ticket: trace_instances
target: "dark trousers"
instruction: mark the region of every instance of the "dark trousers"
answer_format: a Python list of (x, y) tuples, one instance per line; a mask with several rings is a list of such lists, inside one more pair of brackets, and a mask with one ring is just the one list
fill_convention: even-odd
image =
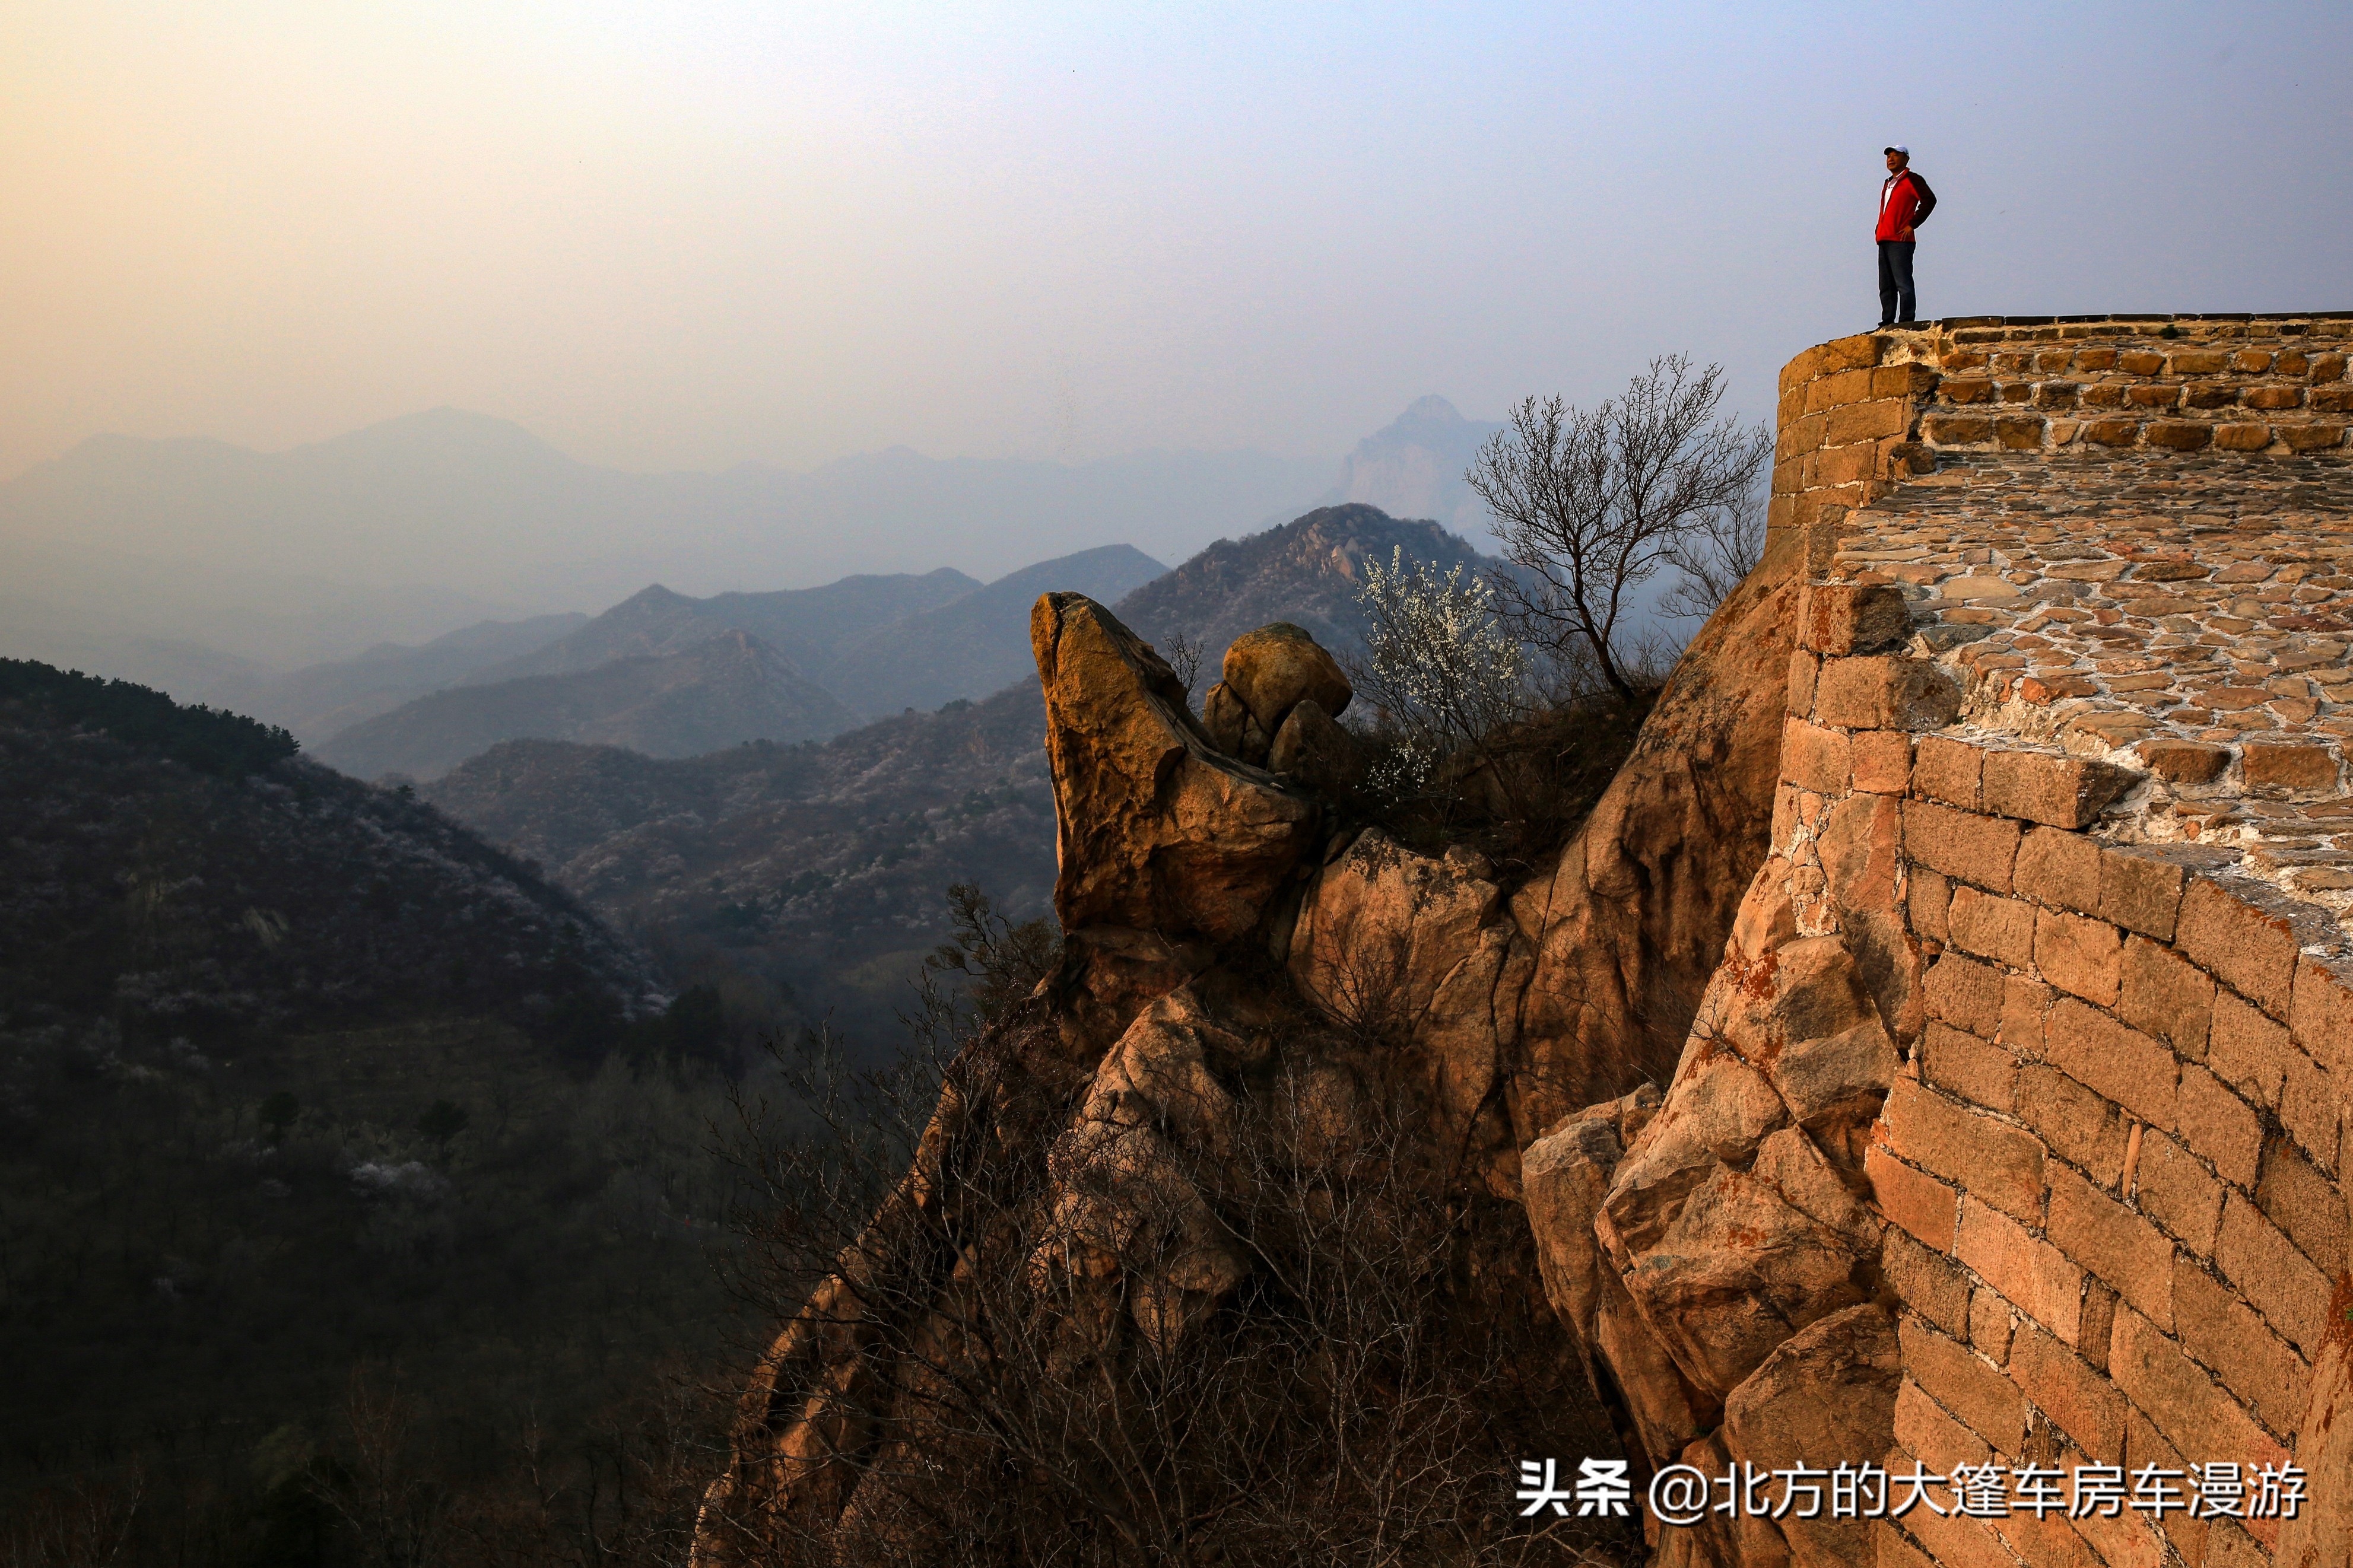
[(1913, 268), (1915, 241), (1878, 241), (1881, 324), (1918, 320)]

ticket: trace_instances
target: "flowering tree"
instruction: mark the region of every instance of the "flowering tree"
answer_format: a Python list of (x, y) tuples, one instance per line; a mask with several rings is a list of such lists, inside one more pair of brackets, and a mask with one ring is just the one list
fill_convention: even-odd
[(1368, 561), (1357, 595), (1369, 618), (1366, 657), (1356, 671), (1358, 682), (1401, 734), (1396, 784), (1418, 786), (1442, 758), (1479, 747), (1500, 727), (1526, 715), (1532, 700), (1527, 651), (1502, 625), (1493, 588), (1459, 564), (1441, 574), (1430, 563), (1407, 562), (1398, 549), (1387, 566)]

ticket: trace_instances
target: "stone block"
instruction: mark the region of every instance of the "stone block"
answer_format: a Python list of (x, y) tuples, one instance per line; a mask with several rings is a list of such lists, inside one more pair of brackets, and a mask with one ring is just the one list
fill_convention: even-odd
[(2173, 1244), (2147, 1219), (2094, 1188), (2063, 1166), (2050, 1171), (2050, 1198), (2045, 1237), (2064, 1254), (2106, 1282), (2122, 1299), (2162, 1328), (2171, 1326)]
[(2015, 820), (1958, 810), (1915, 798), (1905, 801), (1903, 811), (1905, 854), (1955, 879), (2000, 893), (2011, 891), (2014, 861), (2022, 829)]
[(2136, 1175), (2136, 1197), (2140, 1208), (2199, 1258), (2211, 1257), (2221, 1211), (2225, 1188), (2186, 1148), (2164, 1132), (2145, 1131)]
[(1947, 952), (1926, 971), (1923, 985), (1927, 1016), (1982, 1037), (1992, 1037), (1999, 1031), (2002, 1017), (2003, 988), (2000, 973), (1988, 964)]
[(2263, 1143), (2263, 1127), (2255, 1110), (2203, 1066), (2183, 1063), (2176, 1100), (2177, 1128), (2189, 1147), (2215, 1168), (2224, 1179), (2244, 1188), (2253, 1188), (2256, 1183)]
[(2118, 1185), (2128, 1144), (2128, 1127), (2120, 1108), (2052, 1067), (2030, 1064), (2020, 1070), (2017, 1104), (2019, 1115), (2043, 1139), (2052, 1152), (2086, 1172), (2094, 1182), (2107, 1188)]
[(1903, 731), (1862, 731), (1852, 734), (1850, 750), (1852, 788), (1858, 792), (1900, 795), (1909, 790), (1913, 737)]
[(1950, 678), (1933, 663), (1907, 657), (1883, 655), (1828, 658), (1823, 665), (1817, 691), (1817, 718), (1824, 723), (1850, 729), (1934, 729), (1950, 722), (1959, 710), (1960, 692)]
[(2300, 1050), (2291, 1047), (2284, 1056), (2284, 1073), (2277, 1112), (2281, 1126), (2323, 1170), (2335, 1172), (2342, 1133), (2342, 1100), (2333, 1076)]
[(2343, 1078), (2353, 1079), (2353, 979), (2330, 962), (2309, 954), (2300, 954), (2294, 986), (2289, 1023), (2291, 1038), (2302, 1050)]
[(1980, 778), (1985, 752), (1978, 747), (1936, 735), (1923, 735), (1916, 741), (1912, 787), (1917, 795), (1975, 812), (1980, 806)]
[[(1968, 1332), (1971, 1290), (1968, 1279), (1944, 1254), (1944, 1248), (1931, 1249), (1903, 1230), (1892, 1226), (1885, 1232), (1881, 1249), (1881, 1267), (1889, 1285), (1905, 1306), (1954, 1335)], [(1949, 1219), (1943, 1228), (1948, 1248), (1952, 1226)], [(1878, 1157), (1884, 1165), (1896, 1163), (1883, 1152)]]
[(1908, 1451), (1917, 1454), (1934, 1470), (1947, 1471), (1957, 1464), (1981, 1464), (1990, 1458), (1989, 1445), (1931, 1398), (1916, 1382), (1907, 1377), (1898, 1393), (1893, 1426), (1895, 1441)]
[(2165, 369), (2165, 358), (2162, 354), (2147, 351), (2129, 350), (2120, 353), (2116, 362), (2117, 367), (2128, 374), (2137, 376), (2149, 376), (2162, 374)]
[(2126, 938), (2121, 954), (2118, 1015), (2128, 1025), (2171, 1045), (2179, 1055), (2193, 1060), (2205, 1059), (2216, 991), (2212, 979), (2174, 950), (2137, 934)]
[(1940, 943), (1948, 940), (1949, 882), (1940, 872), (1915, 864), (1907, 879), (1906, 905), (1915, 936)]
[(2012, 973), (2002, 976), (2001, 1012), (1997, 1039), (2023, 1059), (2040, 1060), (2045, 1046), (2045, 1021), (2056, 994), (2052, 987), (2028, 975)]
[(1806, 588), (1800, 605), (1800, 647), (1819, 654), (1843, 657), (1868, 652), (1901, 641), (1910, 631), (1910, 613), (1900, 591), (1893, 585), (1818, 582)]
[(2177, 351), (2168, 357), (2165, 374), (2177, 376), (2203, 375), (2221, 374), (2227, 369), (2227, 357), (2223, 353), (2206, 351)]
[(1983, 808), (1989, 813), (2019, 817), (2053, 826), (2073, 829), (2087, 826), (2134, 782), (2130, 772), (2107, 763), (2083, 758), (2024, 751), (1999, 750), (1986, 753), (1982, 777)]
[(1993, 383), (1985, 377), (1948, 377), (1941, 381), (1937, 389), (1943, 398), (1956, 405), (1970, 405), (1989, 402), (1993, 393)]
[(2213, 426), (2202, 422), (2158, 420), (2148, 424), (2144, 434), (2150, 446), (2183, 451), (2201, 449), (2212, 439)]
[(2161, 736), (2142, 742), (2134, 749), (2145, 763), (2159, 777), (2175, 784), (2207, 784), (2218, 779), (2228, 767), (2232, 757), (2229, 748)]
[(2119, 1463), (2123, 1446), (2125, 1401), (2116, 1387), (2065, 1343), (2029, 1325), (2021, 1328), (2012, 1343), (2008, 1371), (2023, 1394), (2094, 1462)]
[(2267, 411), (2291, 409), (2300, 406), (2304, 400), (2304, 390), (2295, 386), (2276, 385), (2252, 387), (2243, 393), (2240, 401), (2247, 407)]
[(2186, 873), (2180, 865), (2128, 847), (2103, 847), (2100, 853), (2098, 904), (2093, 912), (2128, 929), (2165, 942), (2173, 938)]
[(2213, 429), (2212, 444), (2217, 449), (2238, 451), (2259, 451), (2268, 447), (2273, 439), (2269, 425), (2258, 422), (2232, 422), (2216, 425)]
[(2015, 968), (2026, 968), (2032, 963), (2036, 912), (2033, 906), (2019, 900), (1989, 894), (1965, 885), (1955, 889), (1948, 913), (1949, 942), (1961, 951)]
[(1811, 715), (1818, 676), (1819, 658), (1799, 648), (1790, 655), (1787, 710), (1790, 715), (1802, 718)]
[(1849, 738), (1839, 731), (1822, 728), (1801, 719), (1790, 718), (1785, 721), (1781, 757), (1781, 778), (1799, 788), (1827, 795), (1844, 795), (1850, 785)]
[(2235, 1293), (2186, 1258), (2176, 1262), (2174, 1289), (2175, 1332), (2186, 1351), (2219, 1376), (2225, 1389), (2251, 1411), (2274, 1436), (2286, 1440), (2295, 1436), (2309, 1394), (2311, 1367)]
[(1924, 1392), (1976, 1434), (1997, 1454), (2015, 1454), (2024, 1438), (2028, 1411), (2020, 1386), (1966, 1346), (1911, 1316), (1899, 1322), (1899, 1341), (1903, 1369)]
[(1968, 1337), (1969, 1343), (1998, 1366), (2005, 1362), (2015, 1332), (2015, 1321), (2008, 1303), (1999, 1293), (1988, 1289), (1978, 1289), (1972, 1292)]
[(1929, 1023), (1926, 1029), (1922, 1046), (1922, 1069), (1924, 1080), (1967, 1101), (2004, 1113), (2015, 1110), (2019, 1063), (2010, 1050), (1942, 1023)]
[(2127, 447), (2133, 445), (2138, 437), (2139, 427), (2137, 422), (2129, 418), (2093, 419), (2080, 427), (2079, 438), (2084, 441), (2111, 447)]
[(2026, 831), (2014, 866), (2013, 884), (2020, 896), (2087, 914), (2099, 913), (2102, 857), (2099, 842), (2079, 833), (2039, 826)]
[(2032, 450), (2042, 447), (2046, 426), (2045, 420), (2038, 417), (2003, 416), (1995, 420), (1995, 439), (2001, 447), (2011, 450)]
[(2332, 449), (2343, 444), (2346, 426), (2339, 424), (2316, 424), (2306, 425), (2285, 425), (2275, 427), (2275, 434), (2295, 452)]
[(2288, 1058), (2293, 1054), (2289, 1029), (2227, 989), (2212, 994), (2211, 1031), (2205, 1065), (2257, 1107), (2276, 1111), (2280, 1104)]
[(2257, 1206), (2326, 1274), (2333, 1277), (2344, 1271), (2347, 1261), (2348, 1217), (2345, 1194), (2287, 1139), (2273, 1138), (2264, 1150), (2256, 1195)]
[(1891, 1150), (1908, 1163), (1967, 1188), (1974, 1197), (2036, 1226), (2042, 1222), (2043, 1191), (2042, 1146), (2021, 1130), (1950, 1100), (1909, 1079), (1898, 1078), (1892, 1086), (1876, 1131)]
[(2071, 996), (2055, 1003), (2046, 1025), (2046, 1057), (2050, 1063), (2137, 1119), (2167, 1131), (2175, 1126), (2179, 1062), (2168, 1047)]
[(1987, 444), (1994, 438), (1994, 421), (1985, 416), (1939, 414), (1926, 416), (1922, 421), (1922, 431), (1926, 439), (1941, 446), (1968, 446)]
[(2277, 911), (2264, 908), (2202, 877), (2190, 881), (2182, 899), (2175, 944), (2196, 963), (2255, 1003), (2274, 1018), (2286, 1018), (2300, 944), (2293, 925)]
[(2309, 743), (2268, 743), (2246, 745), (2241, 752), (2244, 775), (2249, 790), (2283, 793), (2334, 791), (2338, 782), (2337, 757), (2326, 746)]
[(1911, 407), (1908, 400), (1874, 399), (1839, 406), (1829, 411), (1824, 437), (1826, 444), (1841, 445), (1905, 433), (1911, 420)]
[(2141, 384), (2128, 387), (2126, 391), (2126, 400), (2137, 408), (2173, 408), (2181, 402), (2182, 389), (2177, 384)]
[(2075, 1343), (2080, 1321), (2084, 1271), (2056, 1248), (2032, 1236), (2015, 1220), (1974, 1198), (1963, 1195), (1954, 1247), (1955, 1257), (2027, 1315), (2067, 1344)]
[(1864, 1152), (1864, 1172), (1873, 1203), (1883, 1216), (1936, 1253), (1949, 1252), (1954, 1243), (1957, 1214), (1957, 1194), (1956, 1189), (1903, 1163), (1885, 1149), (1875, 1144)]
[(2101, 1006), (2114, 1006), (2118, 999), (2121, 971), (2121, 934), (2117, 928), (2102, 921), (2046, 909), (2036, 913), (2033, 943), (2033, 963), (2048, 983)]

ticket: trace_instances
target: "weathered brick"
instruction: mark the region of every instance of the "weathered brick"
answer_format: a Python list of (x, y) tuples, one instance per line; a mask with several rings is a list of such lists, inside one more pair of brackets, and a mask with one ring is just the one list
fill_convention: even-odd
[(2000, 1454), (2014, 1453), (2024, 1438), (2027, 1411), (2019, 1387), (1965, 1345), (1911, 1317), (1898, 1325), (1903, 1368), (1925, 1392)]
[(2189, 1147), (2214, 1167), (2223, 1178), (2243, 1188), (2253, 1188), (2257, 1183), (2262, 1148), (2262, 1126), (2254, 1110), (2205, 1067), (2183, 1063), (2176, 1102), (2178, 1128)]
[(2042, 446), (2047, 426), (2046, 421), (2039, 417), (2002, 416), (1995, 420), (1995, 439), (2002, 447), (2011, 450), (2032, 450)]
[(2168, 1131), (2175, 1125), (2179, 1061), (2167, 1047), (2074, 998), (2063, 998), (2054, 1005), (2045, 1027), (2045, 1056), (2050, 1062), (2140, 1120)]
[(2023, 1311), (2064, 1342), (2074, 1342), (2080, 1324), (2083, 1270), (2052, 1246), (2031, 1236), (2018, 1222), (1966, 1194), (1962, 1199), (1954, 1247), (1956, 1258)]
[(2284, 1072), (2278, 1110), (2281, 1125), (2323, 1171), (2335, 1173), (2342, 1133), (2343, 1097), (2337, 1090), (2334, 1076), (2292, 1046), (2284, 1055)]
[(2226, 990), (2212, 993), (2212, 1018), (2206, 1065), (2260, 1108), (2277, 1110), (2291, 1047), (2289, 1030), (2239, 996)]
[(2198, 450), (2211, 442), (2212, 426), (2202, 422), (2158, 420), (2149, 423), (2143, 435), (2149, 445), (2177, 450)]
[(1822, 728), (1796, 717), (1785, 721), (1781, 752), (1781, 779), (1818, 794), (1838, 795), (1847, 793), (1850, 777), (1850, 752), (1848, 737), (1839, 731)]
[(2279, 1019), (2286, 1016), (2299, 945), (2294, 928), (2276, 913), (2262, 909), (2203, 878), (2193, 879), (2184, 892), (2175, 943), (2192, 961)]
[(2005, 1113), (2014, 1110), (2019, 1063), (2010, 1050), (1939, 1022), (1927, 1024), (1922, 1045), (1923, 1079), (1967, 1101)]
[(1913, 737), (1901, 731), (1857, 731), (1851, 740), (1852, 788), (1859, 792), (1901, 795), (1909, 789)]
[(2126, 939), (2121, 952), (2118, 1015), (2129, 1025), (2170, 1043), (2179, 1053), (2194, 1060), (2206, 1058), (2216, 993), (2212, 979), (2174, 950), (2137, 934)]
[(1962, 811), (1915, 798), (1906, 801), (1903, 808), (1905, 855), (1949, 876), (2000, 893), (2011, 891), (2014, 861), (2021, 830), (2017, 821)]
[(2273, 437), (2271, 428), (2267, 424), (2253, 421), (2231, 421), (2218, 424), (2213, 428), (2213, 445), (2217, 449), (2241, 451), (2259, 451), (2269, 446)]
[(1967, 1188), (1973, 1195), (2031, 1224), (2041, 1224), (2043, 1189), (2042, 1144), (2023, 1131), (1947, 1100), (1912, 1079), (1897, 1078), (1891, 1089), (1877, 1126), (1891, 1150), (1914, 1165)]
[(2256, 1194), (2257, 1205), (2325, 1274), (2334, 1276), (2346, 1269), (2348, 1217), (2345, 1195), (2286, 1139), (2273, 1138), (2264, 1151)]
[(1942, 942), (1948, 940), (1948, 913), (1951, 886), (1942, 874), (1920, 865), (1914, 865), (1907, 879), (1906, 902), (1914, 934), (1929, 942)]
[(2125, 1403), (2119, 1392), (2071, 1348), (2031, 1325), (2021, 1325), (2012, 1344), (2009, 1365), (2010, 1375), (2031, 1402), (2095, 1462), (2116, 1463), (2122, 1447)]
[[(1905, 1514), (1905, 1526), (1941, 1568), (2018, 1568), (2017, 1562), (1991, 1529), (1993, 1521), (1968, 1516), (1935, 1514), (1916, 1507)], [(1927, 1468), (1947, 1471), (1957, 1458)], [(2129, 1568), (2144, 1568), (2139, 1563)]]
[(2138, 437), (2139, 426), (2137, 421), (2129, 418), (2109, 418), (2089, 421), (2081, 427), (2081, 439), (2106, 446), (2126, 447), (2132, 446)]
[(2153, 773), (2173, 784), (2208, 784), (2220, 777), (2232, 762), (2232, 752), (2226, 747), (2168, 737), (2159, 737), (2141, 742), (2134, 750)]
[(1980, 805), (1980, 774), (1985, 753), (1980, 748), (1940, 736), (1924, 735), (1917, 740), (1914, 766), (1913, 788), (1920, 795), (1973, 811)]
[(2165, 942), (2173, 938), (2186, 874), (2181, 866), (2125, 847), (2104, 847), (2100, 853), (2098, 905), (2094, 912), (2128, 929)]
[(2173, 352), (2168, 357), (2166, 374), (2175, 376), (2205, 375), (2221, 374), (2227, 369), (2227, 357), (2222, 352), (2189, 350)]
[[(2189, 1478), (2190, 1462), (2138, 1410), (2127, 1405), (2123, 1465), (2128, 1475), (2135, 1475), (2150, 1465)], [(2161, 1548), (2147, 1531), (2158, 1529), (2186, 1563), (2202, 1563), (2206, 1521), (2188, 1518), (2186, 1510), (2146, 1521), (2147, 1528), (2138, 1531), (2132, 1549), (2143, 1553), (2147, 1568), (2162, 1568)], [(2186, 1479), (2180, 1484), (2185, 1494), (2194, 1495), (2194, 1479)], [(2131, 1528), (2126, 1517), (2108, 1522)]]
[(2098, 842), (2076, 832), (2039, 826), (2025, 832), (2014, 868), (2013, 883), (2021, 896), (2088, 914), (2099, 911), (2102, 858)]
[(1911, 410), (1908, 401), (1887, 399), (1850, 404), (1829, 411), (1824, 441), (1837, 446), (1904, 433), (1909, 427)]
[(1938, 1253), (1951, 1250), (1957, 1215), (1956, 1189), (1903, 1163), (1876, 1143), (1865, 1152), (1864, 1173), (1872, 1189), (1873, 1199), (1883, 1215)]
[(2110, 764), (2083, 758), (2015, 750), (1995, 750), (1986, 753), (1981, 782), (1984, 810), (2071, 830), (2087, 826), (2132, 783), (2132, 773)]
[(2015, 968), (2026, 968), (2033, 959), (2036, 911), (2033, 906), (2020, 900), (1985, 893), (1965, 885), (1954, 890), (1948, 913), (1949, 942), (1959, 950)]
[(1960, 692), (1950, 678), (1934, 664), (1901, 654), (1825, 658), (1817, 689), (1816, 710), (1820, 722), (1850, 729), (1933, 729), (1952, 721), (1958, 710)]
[(2111, 1344), (2110, 1373), (2116, 1384), (2178, 1447), (2217, 1460), (2279, 1462), (2284, 1457), (2277, 1445), (2245, 1409), (2163, 1333), (2135, 1311), (2119, 1310)]
[(1817, 653), (1841, 657), (1879, 648), (1904, 638), (1910, 626), (1910, 613), (1900, 590), (1890, 584), (1817, 583), (1805, 589), (1800, 606), (1800, 647)]
[(2141, 1209), (2200, 1258), (2211, 1257), (2219, 1223), (2225, 1189), (2187, 1149), (2165, 1133), (2150, 1131), (2144, 1134), (2136, 1179), (2136, 1195)]
[(2052, 1245), (2108, 1283), (2126, 1300), (2161, 1327), (2170, 1327), (2173, 1246), (2150, 1222), (2094, 1189), (2062, 1165), (2050, 1170), (2051, 1194), (2046, 1236)]
[(1881, 1268), (1889, 1285), (1903, 1304), (1956, 1336), (1968, 1331), (1970, 1311), (1971, 1287), (1966, 1275), (1946, 1256), (1921, 1244), (1904, 1230), (1889, 1228), (1882, 1241)]
[(2115, 1187), (2120, 1180), (2129, 1136), (2125, 1118), (2116, 1106), (2053, 1068), (2037, 1065), (2021, 1068), (2017, 1098), (2018, 1114), (2041, 1135), (2052, 1152), (2086, 1172), (2101, 1186)]
[(2000, 1021), (1996, 1038), (2023, 1060), (2040, 1060), (2044, 1051), (2047, 1016), (2057, 994), (2048, 985), (2021, 973), (2003, 976)]
[(2299, 955), (2289, 1022), (2292, 1040), (2307, 1054), (2342, 1077), (2353, 1078), (2353, 980), (2328, 961), (2307, 954)]
[(1998, 1032), (2001, 1019), (2002, 983), (2000, 972), (1984, 963), (1947, 952), (1926, 971), (1923, 986), (1927, 1015), (1970, 1032), (1990, 1037)]
[(2275, 1435), (2283, 1438), (2292, 1437), (2303, 1417), (2311, 1377), (2311, 1367), (2233, 1291), (2186, 1258), (2175, 1263), (2174, 1303), (2177, 1335), (2189, 1353), (2218, 1375), (2226, 1389)]
[(2252, 791), (2290, 793), (2335, 790), (2337, 783), (2337, 759), (2327, 747), (2313, 743), (2276, 743), (2249, 744), (2242, 749), (2242, 763), (2246, 784)]
[(2343, 444), (2346, 427), (2342, 425), (2316, 423), (2307, 425), (2282, 425), (2275, 427), (2275, 434), (2293, 451), (2299, 452), (2334, 448)]
[(1820, 662), (1816, 656), (1800, 649), (1791, 652), (1788, 676), (1787, 710), (1793, 717), (1803, 718), (1811, 715)]
[(1957, 446), (1980, 444), (1991, 441), (1995, 436), (1993, 419), (1983, 416), (1935, 414), (1925, 416), (1922, 422), (1923, 436), (1926, 440), (1938, 445)]
[[(2330, 1288), (2328, 1279), (2243, 1194), (2234, 1192), (2228, 1195), (2215, 1250), (2215, 1264), (2268, 1323), (2309, 1360), (2317, 1355), (2327, 1331)], [(1961, 1233), (1966, 1239), (1968, 1205), (1965, 1202)]]
[(2033, 962), (2045, 979), (2060, 988), (2104, 1006), (2113, 1006), (2118, 999), (2121, 973), (2121, 934), (2116, 927), (2101, 921), (2050, 910), (2037, 912), (2033, 940)]

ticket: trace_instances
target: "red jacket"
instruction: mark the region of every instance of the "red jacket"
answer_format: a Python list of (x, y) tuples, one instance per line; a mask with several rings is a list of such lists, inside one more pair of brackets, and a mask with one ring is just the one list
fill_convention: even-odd
[(1890, 242), (1905, 237), (1905, 232), (1926, 221), (1937, 199), (1924, 179), (1908, 168), (1890, 175), (1884, 183), (1874, 239)]

